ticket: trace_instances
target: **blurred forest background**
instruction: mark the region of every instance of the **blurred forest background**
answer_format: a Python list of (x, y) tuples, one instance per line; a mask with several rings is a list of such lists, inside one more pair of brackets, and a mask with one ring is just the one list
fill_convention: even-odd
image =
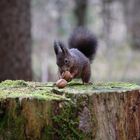
[(140, 85), (140, 0), (30, 0), (0, 0), (0, 7), (1, 10), (0, 15), (0, 81), (7, 79), (19, 79), (39, 81), (55, 81), (57, 78), (57, 68), (53, 46), (54, 40), (63, 40), (66, 44), (69, 35), (75, 27), (80, 26), (88, 27), (98, 37), (98, 49), (96, 57), (92, 65), (92, 81), (125, 81), (139, 83)]

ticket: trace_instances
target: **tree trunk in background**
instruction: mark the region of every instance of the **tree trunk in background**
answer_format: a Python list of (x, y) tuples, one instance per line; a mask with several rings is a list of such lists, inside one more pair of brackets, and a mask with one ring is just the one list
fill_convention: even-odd
[(76, 26), (85, 26), (86, 24), (87, 12), (88, 4), (88, 0), (81, 0), (83, 1), (79, 0), (75, 0), (75, 6), (74, 13), (76, 20), (77, 21)]
[(114, 59), (114, 55), (111, 54), (116, 53), (112, 51), (114, 51), (114, 47), (112, 39), (112, 26), (113, 20), (112, 16), (113, 18), (112, 11), (113, 13), (111, 6), (112, 8), (112, 0), (101, 0), (101, 4), (102, 4), (101, 6), (102, 10), (101, 14), (103, 23), (102, 29), (102, 33), (101, 34), (103, 38), (103, 40), (104, 40), (107, 47), (106, 52), (103, 54), (107, 55), (105, 56), (108, 62), (111, 62), (109, 63), (108, 64), (108, 69), (107, 74), (108, 80), (111, 80), (113, 74), (112, 71), (112, 66)]
[(1, 8), (0, 15), (0, 81), (7, 79), (19, 79), (30, 80), (32, 79), (31, 60), (31, 31), (30, 8), (30, 0), (1, 0), (0, 3), (0, 10)]
[(123, 3), (124, 11), (124, 15), (127, 28), (128, 33), (130, 36), (129, 35), (129, 40), (132, 46), (132, 48), (136, 49), (140, 49), (140, 17), (139, 19), (140, 11), (140, 0), (123, 0), (122, 3)]

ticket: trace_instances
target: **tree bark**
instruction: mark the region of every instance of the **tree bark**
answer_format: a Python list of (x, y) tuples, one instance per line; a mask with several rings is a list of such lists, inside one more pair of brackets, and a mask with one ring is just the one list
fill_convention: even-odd
[(134, 84), (126, 83), (99, 83), (91, 85), (83, 85), (79, 83), (69, 83), (65, 89), (59, 89), (53, 86), (53, 83), (47, 83), (47, 84), (31, 82), (19, 81), (5, 81), (0, 84), (0, 139), (5, 140), (5, 139), (12, 140), (18, 139), (23, 140), (80, 140), (140, 140), (140, 87)]
[(123, 5), (124, 9), (124, 13), (125, 21), (127, 27), (128, 35), (129, 33), (128, 40), (130, 43), (133, 49), (138, 50), (140, 50), (140, 20), (139, 15), (140, 17), (140, 11), (139, 9), (140, 5), (140, 1), (138, 0), (125, 0), (121, 1)]
[(19, 79), (30, 80), (32, 79), (31, 60), (31, 29), (30, 10), (30, 0), (13, 0), (15, 1), (9, 0), (1, 0), (0, 5), (1, 12), (0, 13), (0, 81), (2, 81), (6, 79)]
[(77, 27), (81, 26), (85, 26), (87, 21), (87, 12), (88, 4), (88, 0), (82, 0), (84, 1), (79, 0), (75, 0), (75, 4), (74, 13), (76, 21), (76, 25)]

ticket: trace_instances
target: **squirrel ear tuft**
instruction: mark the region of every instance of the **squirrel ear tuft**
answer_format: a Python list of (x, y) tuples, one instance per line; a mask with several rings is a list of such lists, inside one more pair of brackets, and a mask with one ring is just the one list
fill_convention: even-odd
[(54, 41), (54, 50), (56, 55), (58, 55), (60, 52), (64, 54), (64, 55), (68, 55), (69, 51), (68, 53), (68, 50), (62, 42), (58, 41)]
[(59, 42), (59, 44), (63, 54), (68, 55), (69, 51), (68, 53), (68, 50), (65, 45), (61, 42)]
[(60, 49), (59, 48), (58, 42), (56, 41), (54, 41), (54, 50), (56, 55), (58, 55)]

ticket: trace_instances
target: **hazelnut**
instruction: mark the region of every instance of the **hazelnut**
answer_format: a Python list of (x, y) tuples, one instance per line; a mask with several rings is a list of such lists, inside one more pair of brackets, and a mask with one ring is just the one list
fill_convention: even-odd
[(70, 72), (68, 71), (66, 71), (62, 73), (62, 78), (66, 80), (67, 81), (71, 81), (72, 80), (72, 76)]
[(67, 85), (67, 81), (64, 79), (60, 79), (56, 82), (56, 86), (59, 88), (63, 88)]

